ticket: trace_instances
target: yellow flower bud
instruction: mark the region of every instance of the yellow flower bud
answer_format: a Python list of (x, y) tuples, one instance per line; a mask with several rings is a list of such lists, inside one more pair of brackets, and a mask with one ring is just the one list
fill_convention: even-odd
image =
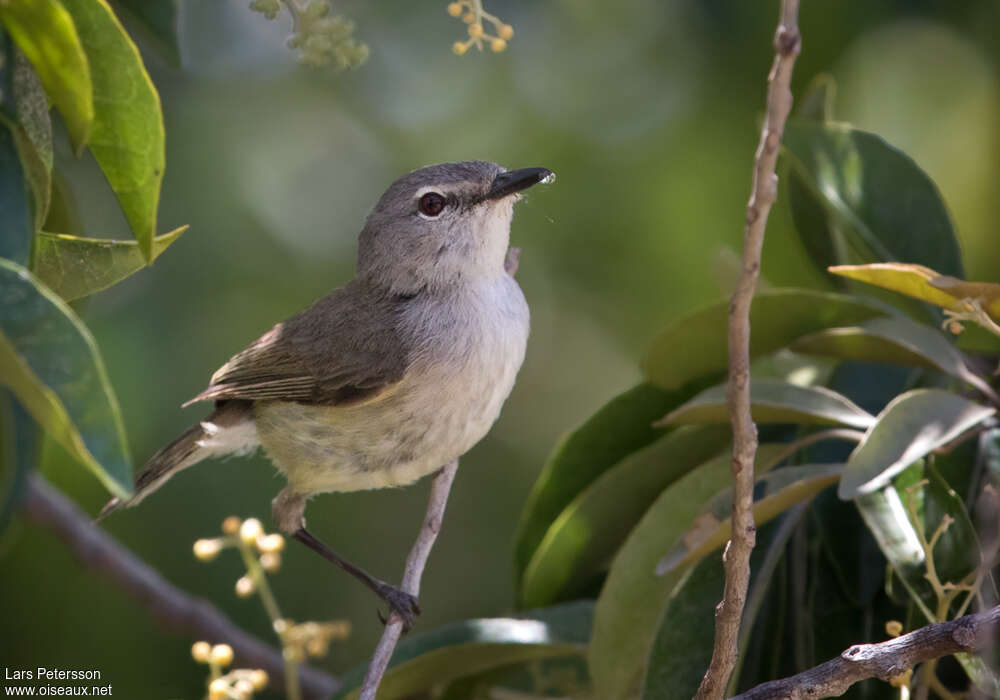
[(237, 533), (239, 531), (241, 524), (241, 520), (236, 516), (228, 516), (223, 522), (221, 528), (223, 533), (232, 535)]
[(242, 698), (250, 698), (254, 692), (254, 686), (247, 678), (242, 678), (234, 682), (233, 689), (238, 696)]
[(252, 670), (249, 676), (249, 679), (255, 690), (262, 690), (267, 687), (269, 680), (267, 672), (261, 669)]
[(499, 53), (505, 50), (507, 46), (507, 42), (501, 38), (494, 38), (491, 42), (491, 47), (492, 51)]
[(284, 634), (288, 630), (290, 625), (290, 621), (285, 619), (281, 619), (274, 621), (273, 626), (274, 631), (280, 636)]
[(323, 656), (327, 653), (328, 647), (327, 641), (321, 637), (313, 637), (306, 643), (306, 651), (310, 656), (318, 658)]
[(463, 55), (467, 51), (468, 45), (460, 41), (456, 41), (452, 47), (453, 52), (457, 55)]
[(468, 12), (462, 16), (462, 21), (467, 24), (471, 24), (476, 20), (475, 14), (471, 12)]
[(234, 654), (232, 647), (227, 644), (217, 644), (211, 648), (211, 662), (224, 667), (229, 665), (233, 662)]
[(502, 24), (498, 26), (497, 32), (500, 38), (504, 39), (509, 41), (513, 37), (514, 33), (513, 27), (508, 24)]
[(483, 27), (480, 23), (471, 24), (468, 28), (468, 33), (470, 37), (474, 38), (481, 37), (484, 32)]
[(213, 538), (211, 539), (200, 539), (195, 542), (193, 546), (193, 552), (196, 558), (202, 561), (211, 561), (218, 555), (222, 548), (222, 542), (218, 539)]
[(260, 564), (265, 571), (269, 573), (273, 573), (279, 570), (282, 562), (281, 555), (275, 552), (268, 552), (261, 555), (260, 560)]
[(251, 596), (255, 592), (256, 588), (253, 579), (248, 576), (243, 576), (236, 582), (235, 589), (236, 595), (241, 598), (246, 598)]
[(451, 2), (447, 7), (448, 14), (454, 17), (459, 17), (462, 13), (463, 8), (460, 2)]
[(258, 551), (262, 553), (278, 553), (284, 550), (285, 544), (284, 536), (275, 533), (261, 536), (257, 538), (256, 543)]
[(220, 678), (212, 681), (209, 686), (209, 700), (226, 700), (229, 696), (229, 686), (226, 680)]
[(948, 323), (948, 329), (952, 334), (957, 335), (961, 334), (964, 329), (961, 323), (957, 321), (953, 320)]
[(191, 653), (194, 660), (199, 663), (209, 663), (211, 652), (211, 645), (205, 641), (198, 641), (192, 645)]
[(890, 620), (885, 623), (885, 632), (891, 637), (897, 637), (902, 634), (903, 628), (901, 622), (894, 620)]
[(246, 544), (254, 544), (258, 538), (263, 534), (263, 527), (260, 521), (255, 518), (249, 518), (243, 522), (239, 529), (239, 534), (242, 541)]

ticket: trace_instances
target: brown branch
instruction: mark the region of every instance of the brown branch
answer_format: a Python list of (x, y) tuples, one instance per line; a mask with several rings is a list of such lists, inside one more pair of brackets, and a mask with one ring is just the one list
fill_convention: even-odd
[(753, 467), (757, 446), (757, 432), (751, 416), (749, 357), (750, 331), (750, 309), (759, 274), (761, 255), (768, 213), (777, 196), (776, 164), (785, 123), (792, 104), (790, 85), (793, 66), (800, 49), (800, 38), (797, 24), (798, 0), (782, 0), (780, 21), (774, 38), (775, 58), (768, 80), (766, 115), (754, 164), (752, 191), (747, 207), (741, 277), (729, 307), (729, 380), (727, 394), (733, 437), (732, 471), (734, 479), (731, 538), (724, 552), (725, 584), (723, 599), (715, 611), (715, 640), (712, 659), (695, 697), (699, 700), (716, 700), (722, 697), (738, 658), (739, 628), (748, 588), (750, 572), (749, 561), (756, 533), (752, 511), (754, 474)]
[[(417, 539), (408, 555), (401, 587), (406, 592), (414, 596), (419, 594), (420, 582), (428, 557), (440, 530), (446, 505), (458, 465), (456, 460), (445, 466), (434, 478), (425, 517)], [(385, 629), (374, 653), (361, 689), (360, 700), (375, 700), (376, 693), (403, 630), (403, 619), (393, 612), (387, 620)]]
[(975, 652), (989, 646), (1000, 625), (1000, 605), (985, 612), (942, 623), (932, 624), (896, 638), (881, 643), (855, 645), (842, 652), (838, 657), (791, 677), (758, 685), (732, 700), (761, 700), (773, 698), (800, 700), (841, 696), (853, 683), (870, 678), (888, 681), (922, 662), (961, 652)]
[[(31, 474), (22, 506), (22, 513), (32, 522), (47, 529), (60, 539), (83, 566), (101, 575), (131, 597), (166, 629), (188, 636), (192, 639), (227, 643), (234, 649), (236, 660), (241, 666), (264, 669), (268, 673), (272, 687), (277, 690), (284, 689), (284, 665), (281, 652), (242, 630), (206, 600), (193, 597), (169, 583), (155, 570), (95, 525), (90, 517), (39, 475)], [(339, 689), (339, 682), (328, 674), (312, 669), (300, 667), (299, 676), (305, 695), (312, 700), (327, 700)]]

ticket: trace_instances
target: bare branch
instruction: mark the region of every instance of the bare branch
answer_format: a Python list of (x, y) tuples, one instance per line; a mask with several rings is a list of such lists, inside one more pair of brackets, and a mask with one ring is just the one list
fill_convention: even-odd
[[(455, 460), (443, 468), (434, 478), (432, 485), (426, 514), (420, 531), (407, 559), (401, 589), (414, 596), (418, 596), (422, 574), (431, 550), (440, 530), (446, 505), (459, 462)], [(384, 631), (374, 653), (361, 689), (360, 700), (375, 700), (376, 693), (403, 630), (403, 619), (392, 612), (386, 622)]]
[(769, 211), (777, 196), (777, 178), (775, 170), (785, 122), (792, 106), (791, 75), (801, 44), (797, 21), (799, 0), (782, 0), (781, 17), (774, 39), (775, 57), (769, 77), (765, 120), (755, 157), (752, 191), (747, 207), (741, 277), (732, 298), (729, 311), (729, 367), (728, 402), (733, 431), (733, 448), (732, 467), (734, 481), (732, 519), (732, 536), (723, 554), (726, 582), (722, 601), (716, 608), (715, 640), (712, 659), (695, 697), (699, 700), (716, 700), (722, 697), (738, 658), (739, 627), (746, 600), (750, 572), (749, 561), (756, 534), (752, 511), (753, 469), (757, 446), (757, 432), (751, 416), (749, 358), (750, 328), (749, 313), (760, 270), (761, 253)]
[[(227, 643), (234, 649), (237, 662), (247, 667), (267, 670), (273, 688), (280, 691), (284, 686), (284, 664), (281, 652), (242, 630), (206, 600), (193, 597), (169, 583), (153, 568), (138, 558), (92, 522), (91, 518), (37, 474), (31, 474), (21, 510), (29, 520), (49, 530), (62, 541), (84, 567), (101, 575), (130, 596), (166, 629), (186, 635), (193, 639)], [(339, 687), (339, 681), (316, 669), (300, 668), (299, 676), (305, 696), (313, 700), (327, 700)]]
[(888, 681), (922, 662), (961, 652), (972, 653), (989, 646), (1000, 625), (1000, 605), (985, 612), (927, 626), (886, 642), (851, 646), (836, 658), (789, 678), (765, 683), (737, 696), (732, 700), (761, 700), (773, 698), (800, 700), (841, 696), (852, 684), (868, 678), (877, 678)]

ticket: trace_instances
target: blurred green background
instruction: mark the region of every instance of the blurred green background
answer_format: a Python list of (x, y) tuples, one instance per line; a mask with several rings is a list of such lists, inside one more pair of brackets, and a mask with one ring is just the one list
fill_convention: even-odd
[[(300, 67), (286, 47), (287, 15), (273, 22), (248, 10), (246, 0), (186, 1), (182, 9), (182, 68), (171, 67), (143, 44), (144, 56), (163, 100), (168, 158), (159, 220), (161, 232), (188, 223), (192, 227), (153, 267), (78, 307), (97, 337), (121, 404), (136, 465), (202, 414), (204, 407), (178, 408), (204, 387), (213, 370), (261, 332), (352, 277), (356, 238), (368, 209), (393, 178), (434, 161), (488, 159), (509, 167), (546, 166), (559, 174), (555, 186), (533, 190), (516, 212), (512, 242), (525, 249), (518, 277), (532, 308), (532, 334), (525, 366), (495, 430), (463, 460), (440, 539), (424, 579), (419, 631), (459, 618), (502, 615), (512, 610), (512, 541), (522, 503), (557, 437), (639, 378), (635, 358), (666, 320), (720, 295), (739, 246), (778, 3), (733, 0), (485, 2), (517, 32), (506, 53), (454, 56), (449, 49), (466, 27), (445, 13), (446, 2), (335, 2), (335, 10), (354, 19), (372, 54), (364, 68), (343, 74)], [(798, 94), (818, 72), (831, 71), (839, 84), (836, 117), (878, 133), (913, 157), (939, 185), (956, 221), (970, 278), (996, 280), (1000, 114), (1000, 5), (994, 0), (955, 2), (803, 3), (803, 50), (793, 81)], [(162, 632), (138, 606), (78, 566), (49, 533), (17, 521), (0, 538), (0, 656), (6, 666), (98, 668), (123, 698), (197, 698), (206, 674), (189, 659), (190, 641)], [(205, 463), (176, 478), (137, 509), (110, 518), (105, 527), (177, 586), (210, 600), (246, 629), (270, 639), (267, 620), (258, 603), (232, 594), (242, 566), (233, 552), (205, 565), (190, 554), (194, 539), (215, 535), (227, 514), (269, 519), (270, 500), (284, 484), (264, 457)], [(311, 528), (340, 552), (383, 577), (396, 581), (424, 510), (427, 481), (407, 489), (317, 497), (307, 511)], [(348, 619), (355, 630), (321, 665), (338, 674), (365, 660), (380, 631), (373, 595), (296, 544), (272, 582), (285, 614), (297, 620)], [(130, 238), (127, 226), (91, 157), (76, 161), (65, 146), (56, 156), (81, 213), (84, 235)], [(763, 274), (774, 285), (825, 285), (795, 238), (783, 196), (769, 222)], [(45, 475), (93, 514), (108, 496), (89, 474), (52, 449), (44, 461)]]

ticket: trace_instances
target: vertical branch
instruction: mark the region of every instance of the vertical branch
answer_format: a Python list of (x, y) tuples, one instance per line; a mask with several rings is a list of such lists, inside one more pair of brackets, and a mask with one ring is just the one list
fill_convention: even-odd
[[(434, 477), (425, 518), (417, 539), (408, 555), (401, 587), (403, 591), (414, 596), (419, 594), (420, 582), (424, 568), (441, 526), (445, 509), (458, 464), (457, 459), (446, 466)], [(392, 611), (386, 622), (384, 631), (374, 653), (361, 689), (360, 700), (375, 700), (376, 693), (403, 630), (404, 620)]]
[(774, 38), (775, 58), (768, 80), (766, 114), (754, 163), (752, 191), (747, 207), (741, 277), (729, 307), (729, 378), (727, 395), (734, 440), (732, 462), (733, 479), (732, 536), (724, 552), (725, 584), (723, 599), (716, 609), (713, 657), (696, 696), (697, 700), (713, 700), (721, 698), (737, 661), (739, 628), (749, 583), (749, 560), (756, 534), (752, 510), (754, 473), (753, 468), (757, 446), (757, 432), (751, 416), (749, 359), (750, 327), (749, 312), (759, 274), (762, 247), (768, 215), (777, 195), (777, 178), (775, 170), (785, 123), (792, 104), (790, 85), (793, 66), (800, 50), (800, 37), (797, 24), (798, 0), (782, 0), (780, 21)]

